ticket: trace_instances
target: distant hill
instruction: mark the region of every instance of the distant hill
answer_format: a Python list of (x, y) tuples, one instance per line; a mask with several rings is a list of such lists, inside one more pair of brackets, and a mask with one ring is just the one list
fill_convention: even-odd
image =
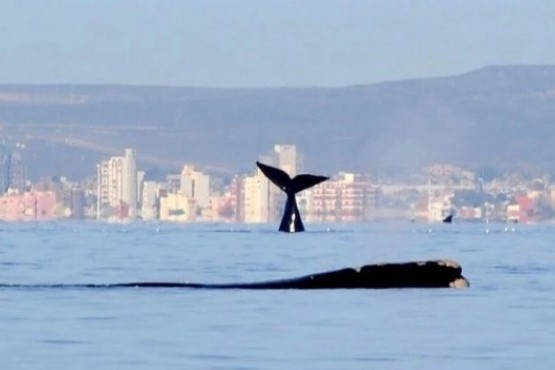
[(493, 66), (455, 76), (400, 81), (336, 88), (278, 88), (222, 89), (136, 86), (0, 85), (0, 135), (5, 143), (25, 142), (24, 158), (33, 176), (66, 174), (74, 178), (95, 175), (97, 161), (112, 155), (119, 155), (125, 147), (137, 147), (141, 169), (175, 169), (184, 163), (196, 163), (205, 168), (229, 173), (253, 171), (256, 159), (277, 144), (296, 144), (305, 155), (305, 170), (331, 174), (339, 170), (362, 171), (412, 170), (433, 162), (449, 162), (466, 166), (492, 165), (505, 168), (533, 166), (555, 174), (555, 65), (539, 66)]

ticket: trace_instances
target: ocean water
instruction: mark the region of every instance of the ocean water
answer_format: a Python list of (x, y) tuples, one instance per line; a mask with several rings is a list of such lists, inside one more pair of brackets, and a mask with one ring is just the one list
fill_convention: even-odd
[[(26, 287), (0, 287), (0, 369), (421, 369), (549, 369), (555, 367), (555, 226), (547, 225), (462, 224), (438, 225), (399, 222), (358, 225), (307, 225), (307, 233), (291, 234), (278, 233), (275, 225), (196, 225), (149, 224), (111, 225), (95, 223), (0, 224), (0, 284), (22, 284)], [(118, 289), (54, 288), (33, 286), (43, 284), (116, 283), (135, 281), (163, 281), (215, 283), (246, 282), (294, 277), (341, 268), (381, 262), (397, 262), (449, 258), (459, 261), (471, 285), (469, 289), (433, 289), (273, 291), (126, 288)]]

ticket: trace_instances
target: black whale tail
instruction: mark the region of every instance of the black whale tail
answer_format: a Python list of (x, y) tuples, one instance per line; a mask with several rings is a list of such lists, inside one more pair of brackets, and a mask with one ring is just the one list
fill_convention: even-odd
[(304, 231), (304, 226), (302, 222), (296, 201), (295, 194), (318, 184), (330, 178), (329, 177), (306, 174), (300, 174), (292, 178), (285, 172), (280, 169), (269, 166), (256, 161), (258, 167), (267, 178), (287, 194), (287, 199), (282, 219), (280, 224), (279, 231), (288, 232), (295, 232)]

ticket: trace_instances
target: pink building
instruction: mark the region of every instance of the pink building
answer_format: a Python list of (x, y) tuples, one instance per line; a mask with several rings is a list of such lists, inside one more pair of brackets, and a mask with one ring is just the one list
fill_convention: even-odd
[(507, 219), (514, 221), (525, 223), (530, 221), (534, 216), (534, 201), (526, 195), (517, 195), (512, 199), (507, 208)]
[(309, 220), (320, 222), (358, 222), (366, 220), (368, 211), (375, 208), (377, 193), (376, 187), (372, 187), (368, 179), (364, 176), (358, 174), (346, 173), (340, 173), (335, 178), (317, 185), (312, 190), (311, 203), (308, 210)]
[(26, 192), (22, 194), (8, 194), (0, 197), (0, 220), (5, 221), (37, 221), (54, 219), (54, 211), (56, 202), (56, 198), (54, 192)]

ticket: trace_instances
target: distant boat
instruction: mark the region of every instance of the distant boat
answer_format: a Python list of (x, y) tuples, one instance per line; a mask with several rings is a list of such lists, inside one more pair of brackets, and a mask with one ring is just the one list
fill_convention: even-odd
[(442, 220), (443, 223), (452, 223), (453, 217), (452, 213), (451, 215), (449, 215)]

